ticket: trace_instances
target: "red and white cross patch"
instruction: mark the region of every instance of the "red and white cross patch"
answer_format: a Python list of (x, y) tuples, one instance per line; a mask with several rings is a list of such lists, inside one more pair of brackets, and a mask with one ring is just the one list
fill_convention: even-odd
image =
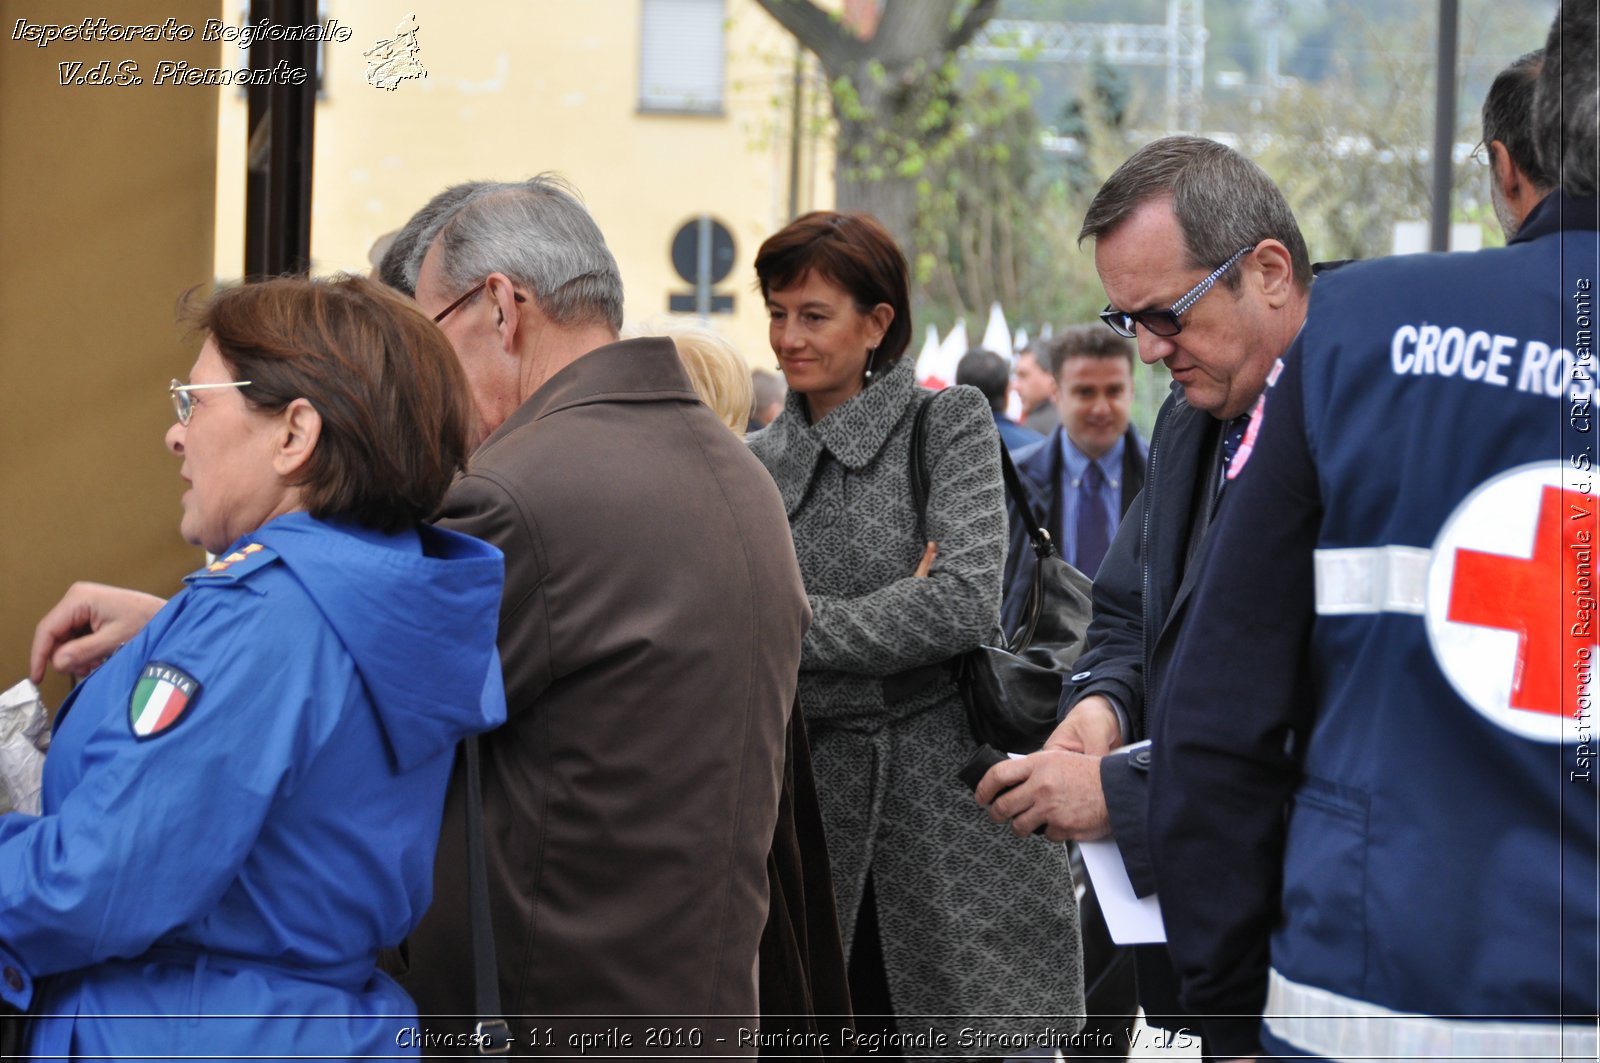
[(1444, 674), (1461, 697), (1492, 722), (1523, 737), (1551, 743), (1578, 743), (1580, 731), (1592, 735), (1592, 674), (1600, 644), (1596, 629), (1594, 552), (1599, 535), (1597, 499), (1588, 475), (1577, 477), (1559, 461), (1518, 467), (1484, 482), (1464, 499), (1444, 524), (1432, 548), (1427, 580), (1426, 625), (1431, 648)]

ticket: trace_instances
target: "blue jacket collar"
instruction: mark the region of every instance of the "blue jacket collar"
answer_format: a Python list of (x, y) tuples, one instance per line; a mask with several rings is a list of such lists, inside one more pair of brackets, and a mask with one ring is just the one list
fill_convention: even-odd
[(320, 520), (300, 511), (277, 518), (241, 539), (232, 549), (242, 551), (255, 542), (274, 552), (314, 602), (349, 653), (368, 690), (399, 767), (404, 771), (455, 744), (465, 734), (480, 732), (503, 721), (504, 702), (495, 644), (504, 567), (499, 549), (456, 532), (422, 526), (390, 536), (340, 519)]
[(1516, 244), (1563, 231), (1600, 231), (1600, 198), (1573, 196), (1558, 190), (1551, 193), (1531, 210), (1516, 235), (1509, 243)]

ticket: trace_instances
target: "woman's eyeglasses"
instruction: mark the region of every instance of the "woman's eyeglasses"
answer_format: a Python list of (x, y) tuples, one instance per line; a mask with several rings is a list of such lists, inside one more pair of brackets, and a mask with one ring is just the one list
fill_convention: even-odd
[(194, 401), (190, 392), (209, 389), (250, 386), (251, 381), (235, 381), (207, 384), (182, 384), (176, 379), (172, 379), (169, 388), (178, 422), (186, 427), (189, 423), (194, 409)]

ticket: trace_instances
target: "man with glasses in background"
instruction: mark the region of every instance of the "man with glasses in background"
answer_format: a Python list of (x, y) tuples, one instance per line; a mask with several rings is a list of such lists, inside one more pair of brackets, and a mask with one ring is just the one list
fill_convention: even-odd
[(1535, 150), (1533, 102), (1543, 63), (1543, 50), (1536, 50), (1519, 57), (1497, 75), (1485, 99), (1481, 112), (1483, 132), (1475, 157), (1482, 157), (1491, 172), (1491, 200), (1495, 216), (1508, 242), (1514, 239), (1527, 215), (1548, 196), (1556, 183)]
[[(1156, 892), (1147, 832), (1149, 749), (1125, 749), (1149, 734), (1156, 714), (1184, 709), (1156, 701), (1195, 576), (1193, 559), (1224, 497), (1229, 467), (1247, 443), (1251, 415), (1279, 359), (1303, 324), (1313, 272), (1304, 241), (1283, 195), (1260, 168), (1221, 143), (1176, 135), (1149, 143), (1115, 171), (1090, 203), (1079, 239), (1094, 239), (1096, 268), (1110, 304), (1100, 317), (1118, 334), (1136, 340), (1141, 360), (1166, 365), (1175, 384), (1153, 427), (1145, 486), (1097, 572), (1087, 648), (1062, 692), (1063, 721), (1041, 752), (992, 767), (978, 788), (978, 800), (1021, 836), (1042, 828), (1052, 840), (1115, 838), (1136, 893), (1145, 897)], [(1140, 1001), (1149, 1023), (1173, 1031), (1197, 1028), (1177, 1000), (1177, 981), (1164, 945), (1136, 948)]]

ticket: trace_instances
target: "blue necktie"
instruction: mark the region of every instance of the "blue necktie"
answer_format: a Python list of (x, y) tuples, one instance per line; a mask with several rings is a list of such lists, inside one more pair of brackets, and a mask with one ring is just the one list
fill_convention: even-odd
[(1091, 460), (1080, 482), (1077, 501), (1076, 532), (1076, 566), (1086, 575), (1093, 578), (1109, 547), (1109, 533), (1104, 508), (1100, 500), (1100, 490), (1106, 479), (1097, 462)]
[(1224, 427), (1222, 442), (1223, 450), (1222, 460), (1224, 481), (1227, 473), (1242, 443), (1250, 422), (1250, 414), (1245, 414), (1228, 422)]

